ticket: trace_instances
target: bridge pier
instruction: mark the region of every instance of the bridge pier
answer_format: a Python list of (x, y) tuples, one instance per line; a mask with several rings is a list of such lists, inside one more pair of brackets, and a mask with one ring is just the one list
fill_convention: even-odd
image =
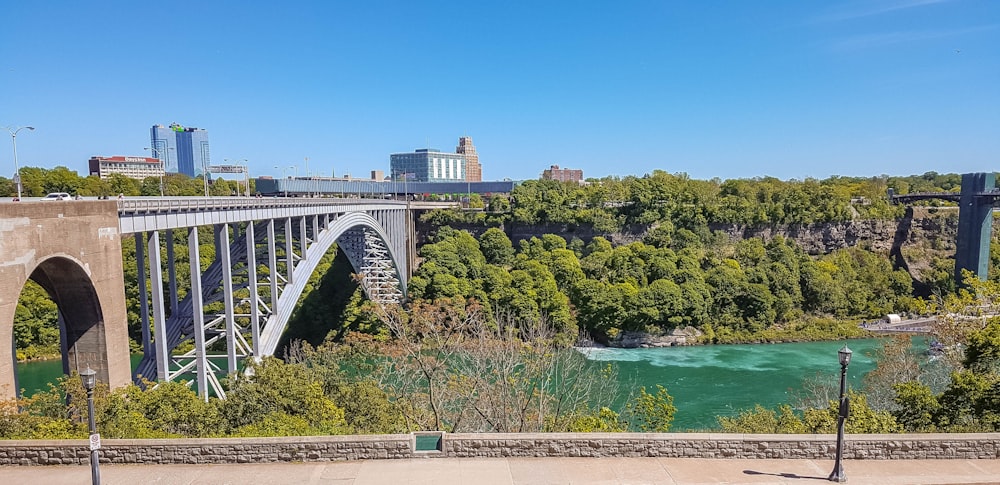
[(889, 197), (892, 203), (909, 203), (921, 200), (938, 199), (959, 202), (959, 219), (956, 246), (954, 277), (957, 285), (963, 285), (963, 271), (968, 270), (982, 280), (986, 279), (988, 275), (993, 217), (992, 213), (993, 207), (1000, 198), (1000, 192), (995, 185), (995, 173), (968, 173), (962, 175), (961, 193), (947, 192), (928, 192), (897, 195), (889, 188)]
[(131, 378), (119, 224), (114, 201), (70, 201), (64, 202), (22, 202), (14, 204), (0, 204), (0, 276), (0, 399), (13, 399), (17, 394), (13, 333), (14, 313), (24, 285), (29, 278), (46, 290), (59, 309), (64, 372), (78, 372), (88, 366), (97, 371), (97, 380), (115, 387), (127, 384)]
[(962, 272), (967, 269), (984, 281), (988, 275), (993, 217), (992, 212), (994, 198), (979, 196), (995, 189), (995, 173), (989, 173), (973, 173), (963, 174), (962, 179), (955, 268), (955, 280), (958, 285), (962, 285)]

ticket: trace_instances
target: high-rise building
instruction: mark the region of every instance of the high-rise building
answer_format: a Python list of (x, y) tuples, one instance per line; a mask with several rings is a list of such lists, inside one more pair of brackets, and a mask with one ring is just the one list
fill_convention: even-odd
[(178, 168), (176, 154), (177, 147), (175, 134), (173, 130), (162, 125), (154, 125), (151, 129), (151, 144), (153, 157), (162, 160), (165, 172), (178, 173)]
[(436, 149), (424, 148), (408, 153), (398, 153), (390, 155), (390, 163), (391, 179), (396, 180), (404, 180), (426, 182), (445, 182), (464, 181), (466, 172), (466, 156), (462, 154), (442, 152)]
[(482, 181), (482, 171), (477, 152), (471, 137), (465, 136), (459, 138), (459, 143), (456, 149), (456, 153), (465, 155), (466, 165), (466, 181), (475, 182)]
[(151, 139), (152, 145), (155, 150), (154, 155), (164, 160), (166, 171), (182, 173), (192, 177), (205, 172), (210, 164), (210, 154), (207, 130), (190, 127), (186, 128), (174, 122), (167, 129), (160, 125), (154, 125), (151, 130)]

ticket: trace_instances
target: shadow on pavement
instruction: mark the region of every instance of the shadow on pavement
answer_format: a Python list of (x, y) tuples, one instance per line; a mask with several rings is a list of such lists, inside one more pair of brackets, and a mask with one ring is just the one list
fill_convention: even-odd
[(827, 477), (803, 476), (791, 473), (771, 473), (763, 472), (752, 470), (743, 470), (743, 473), (749, 475), (767, 475), (786, 478), (797, 479), (807, 479), (820, 480), (827, 481)]

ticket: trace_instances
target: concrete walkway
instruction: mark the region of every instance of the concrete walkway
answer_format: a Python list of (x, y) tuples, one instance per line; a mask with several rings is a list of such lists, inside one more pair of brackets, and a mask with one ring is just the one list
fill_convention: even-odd
[[(280, 463), (224, 465), (103, 465), (101, 469), (102, 483), (107, 485), (168, 484), (336, 484), (340, 485), (397, 484), (460, 485), (557, 484), (816, 484), (825, 483), (833, 464), (831, 460), (734, 460), (661, 458), (449, 458), (307, 463)], [(1000, 483), (1000, 460), (849, 460), (844, 466), (850, 484), (904, 485), (921, 484)], [(18, 467), (0, 466), (0, 484), (76, 485), (90, 483), (90, 466), (68, 466)]]

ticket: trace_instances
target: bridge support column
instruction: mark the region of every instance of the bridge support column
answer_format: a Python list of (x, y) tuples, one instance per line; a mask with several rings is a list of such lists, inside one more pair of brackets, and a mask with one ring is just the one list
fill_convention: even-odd
[(144, 247), (147, 234), (143, 232), (135, 234), (135, 254), (137, 270), (137, 278), (139, 294), (141, 332), (144, 354), (148, 355), (152, 348), (150, 331), (149, 326), (149, 317), (148, 294), (145, 282), (146, 280)]
[(226, 337), (228, 374), (234, 374), (238, 372), (236, 357), (237, 346), (233, 299), (232, 266), (232, 259), (230, 249), (229, 224), (220, 224), (215, 226), (218, 241), (220, 245), (216, 250), (221, 257), (223, 277), (223, 299), (225, 315), (225, 327)]
[[(148, 350), (144, 349), (146, 353), (152, 352), (155, 356), (155, 360), (157, 364), (157, 380), (164, 380), (167, 375), (169, 363), (169, 351), (167, 341), (168, 340), (166, 326), (165, 306), (163, 294), (162, 269), (162, 263), (160, 257), (159, 231), (152, 231), (148, 239), (148, 245), (150, 276), (152, 290), (154, 338), (153, 348)], [(170, 272), (173, 273), (173, 259), (169, 261)], [(148, 324), (144, 328), (144, 332), (148, 332)], [(143, 376), (148, 378), (152, 376)]]
[(992, 227), (992, 199), (984, 197), (976, 197), (977, 194), (995, 189), (995, 175), (991, 173), (969, 173), (962, 176), (962, 189), (961, 193), (955, 267), (956, 284), (962, 285), (962, 271), (967, 270), (978, 276), (981, 280), (985, 280), (988, 274), (990, 242)]
[(284, 222), (286, 268), (286, 282), (289, 284), (293, 283), (294, 255), (292, 223), (291, 218), (286, 218)]
[(165, 232), (168, 269), (168, 275), (170, 298), (170, 315), (176, 315), (178, 308), (178, 302), (177, 287), (176, 272), (174, 263), (175, 259), (174, 252), (174, 238), (172, 229), (167, 229)]
[(247, 279), (248, 283), (251, 325), (252, 347), (251, 351), (254, 359), (259, 361), (260, 357), (259, 339), (260, 341), (260, 305), (258, 289), (256, 253), (256, 245), (254, 224), (251, 222), (247, 224), (245, 235), (246, 239), (247, 269)]
[(202, 291), (200, 255), (198, 231), (198, 227), (190, 227), (188, 231), (188, 237), (191, 283), (192, 327), (195, 343), (194, 365), (196, 372), (196, 383), (199, 396), (207, 402), (209, 396), (208, 392), (207, 371), (208, 363), (205, 348), (204, 321), (204, 312)]
[(275, 237), (275, 220), (269, 219), (267, 225), (268, 256), (269, 272), (270, 296), (270, 312), (276, 312), (279, 298), (278, 281), (280, 274), (278, 270)]

